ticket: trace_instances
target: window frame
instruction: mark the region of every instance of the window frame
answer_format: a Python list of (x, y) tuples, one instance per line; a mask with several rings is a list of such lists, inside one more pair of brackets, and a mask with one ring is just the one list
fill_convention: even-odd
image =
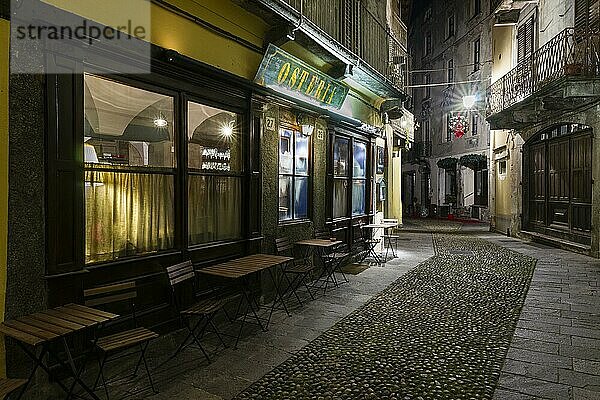
[(431, 81), (431, 77), (430, 73), (427, 73), (423, 75), (424, 92), (424, 100), (427, 100), (431, 98), (431, 85), (430, 87)]
[(454, 70), (455, 72), (454, 65), (454, 61), (452, 58), (447, 61), (447, 80), (449, 83), (454, 82), (455, 77), (454, 74), (455, 76)]
[[(244, 219), (244, 211), (242, 206), (240, 209), (240, 215), (241, 233), (239, 237), (234, 239), (224, 239), (198, 243), (190, 244), (189, 214), (189, 182), (191, 176), (218, 177), (229, 177), (241, 180), (241, 197), (244, 198), (245, 187), (246, 183), (244, 180), (247, 174), (247, 167), (248, 147), (249, 139), (247, 129), (246, 113), (242, 110), (235, 107), (228, 106), (204, 99), (193, 94), (184, 93), (182, 96), (180, 112), (185, 123), (181, 128), (180, 134), (183, 135), (181, 151), (184, 153), (185, 169), (184, 177), (185, 183), (181, 190), (186, 193), (183, 197), (184, 207), (182, 212), (184, 217), (183, 220), (184, 227), (183, 238), (186, 249), (195, 249), (220, 243), (224, 243), (243, 239), (246, 235), (246, 229)], [(191, 102), (215, 108), (220, 110), (237, 114), (241, 118), (240, 125), (243, 127), (240, 131), (240, 139), (242, 143), (240, 151), (240, 171), (203, 171), (194, 169), (189, 167), (189, 139), (187, 135), (189, 116), (189, 111), (188, 104)]]
[[(83, 251), (82, 258), (84, 268), (93, 267), (100, 265), (110, 264), (130, 260), (170, 253), (176, 250), (179, 246), (178, 228), (176, 218), (179, 206), (176, 189), (178, 178), (181, 173), (181, 137), (179, 133), (182, 128), (178, 118), (179, 92), (175, 90), (170, 90), (158, 85), (121, 76), (101, 75), (86, 72), (81, 74), (82, 88), (85, 84), (85, 75), (91, 75), (115, 83), (170, 97), (173, 101), (173, 136), (174, 162), (172, 167), (156, 166), (121, 166), (113, 164), (104, 164), (100, 163), (96, 166), (92, 163), (82, 162), (83, 179), (82, 183), (85, 187), (85, 173), (90, 172), (98, 172), (128, 174), (140, 174), (170, 176), (173, 180), (173, 213), (174, 217), (173, 236), (173, 246), (165, 249), (161, 249), (138, 254), (112, 258), (108, 260), (87, 262), (86, 250), (87, 232), (85, 191), (83, 192), (81, 201), (83, 218), (81, 230), (82, 234)], [(85, 109), (82, 110), (81, 118), (85, 118)], [(84, 94), (80, 93), (83, 105)], [(83, 140), (83, 131), (81, 131)]]
[[(83, 252), (80, 257), (82, 268), (101, 268), (113, 265), (145, 260), (188, 251), (193, 252), (203, 248), (231, 244), (247, 240), (251, 237), (248, 214), (252, 205), (242, 205), (240, 214), (241, 234), (239, 238), (213, 241), (190, 245), (188, 221), (189, 209), (187, 192), (188, 188), (188, 178), (191, 175), (236, 176), (241, 180), (241, 194), (243, 199), (250, 194), (250, 174), (249, 157), (253, 147), (252, 141), (257, 141), (256, 134), (251, 138), (250, 124), (251, 110), (242, 105), (230, 104), (199, 95), (199, 90), (189, 89), (182, 83), (175, 85), (163, 85), (154, 75), (148, 78), (117, 75), (101, 75), (100, 77), (114, 82), (173, 97), (173, 143), (175, 158), (175, 168), (131, 166), (118, 172), (172, 174), (174, 181), (173, 205), (174, 209), (174, 245), (168, 249), (115, 258), (110, 260), (89, 263), (85, 261), (86, 255), (85, 248), (86, 232), (84, 192), (78, 192), (77, 196), (81, 196), (82, 217), (82, 226), (76, 228), (81, 232), (81, 240), (83, 244)], [(239, 172), (212, 171), (206, 172), (188, 171), (188, 140), (187, 136), (188, 118), (187, 101), (194, 102), (238, 114), (241, 118), (241, 128), (242, 144), (240, 161), (241, 167)], [(86, 168), (82, 162), (81, 167), (83, 178), (87, 170), (96, 170), (109, 171), (105, 168)], [(229, 92), (225, 91), (226, 99), (232, 98)], [(83, 92), (78, 93), (83, 105)], [(84, 78), (81, 74), (81, 86)]]
[[(296, 134), (303, 135), (301, 129), (298, 127), (286, 124), (280, 124), (279, 128), (277, 132), (278, 138), (277, 152), (278, 156), (277, 169), (278, 173), (277, 177), (278, 193), (280, 188), (279, 183), (282, 176), (290, 177), (292, 182), (290, 192), (290, 196), (292, 196), (292, 203), (291, 218), (287, 219), (281, 219), (278, 215), (278, 224), (282, 225), (308, 221), (312, 221), (313, 216), (312, 211), (312, 194), (313, 180), (314, 142), (312, 135), (308, 136), (305, 135), (308, 139), (308, 172), (306, 175), (296, 174)], [(291, 173), (283, 173), (280, 171), (281, 155), (280, 149), (281, 139), (281, 132), (285, 130), (293, 131), (293, 139), (291, 144), (292, 150), (292, 164)], [(307, 213), (306, 217), (295, 218), (295, 212), (294, 197), (296, 182), (296, 178), (307, 178), (308, 182), (306, 204)], [(279, 206), (279, 196), (278, 198), (278, 208)]]
[(472, 114), (471, 112), (471, 136), (477, 136), (479, 132), (478, 131), (479, 126), (478, 125), (478, 121), (479, 119), (477, 113), (473, 112)]
[(456, 14), (452, 13), (447, 17), (446, 34), (446, 39), (448, 39), (454, 36), (455, 35), (456, 27), (456, 22), (455, 15)]
[[(332, 202), (331, 214), (333, 222), (350, 219), (356, 219), (368, 216), (370, 212), (369, 201), (370, 182), (373, 178), (373, 174), (371, 162), (372, 158), (370, 142), (367, 138), (358, 138), (352, 135), (346, 135), (336, 131), (331, 141), (332, 182), (330, 191)], [(346, 175), (336, 175), (334, 164), (335, 156), (334, 154), (335, 142), (339, 139), (347, 141), (348, 145), (348, 155), (349, 166)], [(353, 214), (353, 185), (355, 181), (363, 181), (365, 186), (364, 205), (364, 214)], [(354, 147), (355, 143), (362, 143), (365, 147), (365, 177), (354, 177)], [(346, 195), (346, 215), (336, 216), (335, 203), (334, 199), (335, 195), (335, 182), (345, 182), (344, 188)]]
[(433, 51), (432, 34), (431, 30), (425, 32), (424, 39), (424, 57), (431, 55)]
[(479, 35), (472, 43), (473, 71), (474, 72), (476, 72), (480, 70), (481, 66), (481, 38)]

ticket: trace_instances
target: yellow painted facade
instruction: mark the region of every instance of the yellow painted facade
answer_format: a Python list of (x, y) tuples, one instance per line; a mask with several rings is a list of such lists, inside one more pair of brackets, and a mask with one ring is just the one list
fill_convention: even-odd
[[(9, 21), (0, 18), (0, 320), (4, 320), (6, 295), (7, 267), (7, 245), (8, 223), (8, 115), (8, 86), (9, 64), (9, 48), (10, 26)], [(5, 377), (6, 371), (4, 340), (0, 340), (0, 377)]]

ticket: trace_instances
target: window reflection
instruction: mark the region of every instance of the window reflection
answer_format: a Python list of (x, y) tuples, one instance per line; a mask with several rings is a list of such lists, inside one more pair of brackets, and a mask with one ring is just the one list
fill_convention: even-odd
[(355, 142), (353, 146), (353, 177), (357, 178), (362, 177), (366, 177), (366, 145), (363, 143)]

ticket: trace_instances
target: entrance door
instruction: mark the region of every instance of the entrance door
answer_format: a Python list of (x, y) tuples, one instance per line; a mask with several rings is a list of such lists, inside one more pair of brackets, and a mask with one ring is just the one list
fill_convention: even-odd
[(526, 165), (528, 172), (528, 184), (525, 202), (528, 206), (526, 223), (530, 230), (585, 244), (590, 244), (591, 222), (592, 158), (592, 139), (591, 130), (577, 125), (563, 125), (539, 134), (528, 144)]

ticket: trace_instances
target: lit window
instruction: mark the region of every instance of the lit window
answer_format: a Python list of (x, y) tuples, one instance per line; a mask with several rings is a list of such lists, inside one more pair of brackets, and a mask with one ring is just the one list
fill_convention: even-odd
[(84, 125), (85, 213), (86, 263), (109, 261), (124, 257), (140, 255), (173, 248), (175, 234), (174, 217), (175, 148), (173, 139), (174, 117), (174, 99), (170, 96), (86, 74), (84, 78)]
[(194, 245), (218, 241), (238, 239), (242, 237), (241, 209), (242, 201), (242, 186), (243, 172), (241, 159), (243, 142), (241, 134), (241, 115), (195, 102), (187, 102), (188, 176), (188, 239), (190, 245)]
[(310, 152), (310, 136), (306, 136), (300, 132), (289, 129), (280, 129), (279, 136), (279, 220), (283, 221), (297, 219), (305, 219), (309, 217), (309, 178), (310, 168), (309, 164), (310, 160), (309, 156)]

